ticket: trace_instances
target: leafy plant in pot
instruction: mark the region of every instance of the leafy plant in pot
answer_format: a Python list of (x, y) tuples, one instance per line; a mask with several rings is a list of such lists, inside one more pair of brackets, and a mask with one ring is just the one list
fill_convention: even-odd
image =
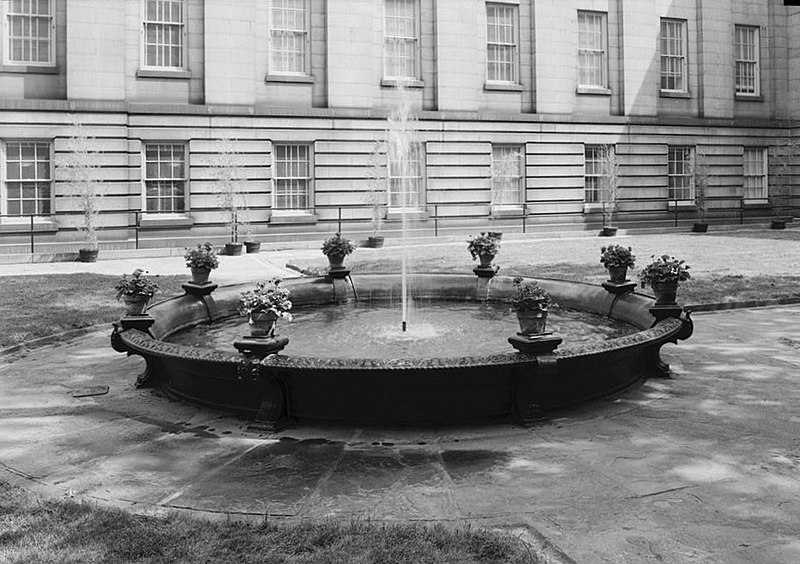
[(544, 334), (546, 326), (547, 313), (553, 302), (549, 293), (534, 281), (525, 281), (521, 276), (513, 279), (514, 290), (511, 296), (507, 299), (507, 303), (514, 309), (517, 315), (522, 335), (528, 336)]
[(685, 261), (665, 254), (658, 257), (652, 256), (653, 261), (644, 267), (640, 273), (639, 277), (641, 281), (642, 287), (651, 286), (656, 297), (656, 305), (675, 305), (677, 289), (680, 282), (690, 279), (689, 266), (685, 264)]
[(338, 232), (325, 240), (321, 248), (323, 254), (328, 257), (330, 269), (331, 271), (344, 269), (343, 263), (345, 257), (353, 253), (355, 249), (355, 245), (348, 239), (343, 237)]
[(629, 268), (634, 268), (635, 264), (635, 257), (632, 253), (631, 247), (624, 247), (620, 245), (610, 245), (601, 247), (601, 256), (600, 261), (608, 271), (609, 275), (609, 282), (616, 284), (624, 284), (627, 280), (627, 272)]
[(117, 300), (124, 300), (127, 315), (131, 316), (144, 314), (149, 301), (159, 290), (158, 282), (147, 277), (147, 271), (136, 268), (129, 278), (125, 273), (115, 287)]
[(707, 197), (709, 185), (710, 171), (705, 155), (702, 153), (697, 153), (691, 164), (691, 173), (694, 186), (694, 197), (695, 209), (697, 216), (697, 221), (693, 226), (693, 232), (702, 233), (707, 232), (708, 226), (706, 219), (708, 208)]
[(102, 196), (100, 190), (101, 184), (97, 177), (98, 168), (97, 161), (97, 152), (91, 148), (93, 138), (89, 136), (85, 127), (78, 120), (73, 120), (68, 139), (65, 143), (65, 151), (61, 153), (56, 163), (56, 169), (66, 182), (81, 214), (80, 230), (84, 233), (85, 247), (79, 248), (79, 261), (84, 262), (95, 262), (99, 253), (98, 237), (100, 204)]
[(239, 313), (247, 316), (252, 336), (257, 337), (274, 337), (277, 319), (293, 320), (290, 311), (293, 303), (289, 300), (290, 290), (282, 285), (282, 280), (276, 277), (265, 282), (258, 282), (255, 289), (243, 292), (237, 305)]
[(800, 139), (789, 139), (780, 145), (776, 150), (777, 172), (771, 178), (772, 182), (769, 187), (769, 201), (775, 216), (771, 222), (771, 229), (784, 229), (787, 222), (792, 221), (791, 208), (792, 199), (791, 186), (791, 168), (795, 160), (800, 154)]
[(473, 260), (480, 260), (480, 268), (491, 268), (491, 263), (499, 252), (500, 244), (499, 238), (491, 234), (482, 231), (479, 236), (474, 236), (467, 240), (468, 245), (467, 248)]
[(212, 269), (216, 269), (219, 265), (219, 260), (213, 246), (208, 242), (199, 244), (194, 248), (187, 248), (184, 257), (187, 267), (191, 269), (192, 275), (192, 283), (199, 285), (204, 285), (209, 283), (208, 279)]

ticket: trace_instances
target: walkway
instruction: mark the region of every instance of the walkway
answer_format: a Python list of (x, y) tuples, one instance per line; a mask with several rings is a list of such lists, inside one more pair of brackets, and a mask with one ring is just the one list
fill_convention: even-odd
[[(270, 437), (248, 429), (243, 421), (171, 401), (152, 391), (132, 389), (143, 361), (115, 353), (108, 345), (108, 330), (102, 329), (63, 345), (44, 347), (21, 357), (5, 357), (0, 371), (0, 477), (47, 495), (99, 500), (140, 510), (169, 509), (293, 518), (352, 515), (377, 519), (471, 522), (526, 531), (529, 539), (544, 536), (577, 562), (764, 562), (800, 562), (800, 385), (800, 335), (796, 329), (800, 306), (696, 314), (696, 335), (679, 346), (667, 345), (665, 357), (672, 363), (675, 379), (652, 381), (615, 399), (564, 412), (528, 430), (501, 423), (484, 427), (404, 431), (300, 426)], [(73, 397), (109, 385), (106, 395)]]

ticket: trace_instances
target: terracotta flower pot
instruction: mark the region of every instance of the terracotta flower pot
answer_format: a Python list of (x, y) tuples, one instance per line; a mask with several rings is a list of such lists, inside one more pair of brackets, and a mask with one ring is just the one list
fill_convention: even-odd
[(199, 285), (207, 284), (208, 282), (211, 270), (210, 268), (192, 267), (191, 270), (193, 283)]
[(607, 268), (609, 275), (609, 282), (617, 284), (624, 284), (627, 279), (627, 274), (628, 266), (623, 266), (615, 267), (609, 266)]
[(547, 311), (543, 310), (518, 310), (516, 312), (520, 327), (520, 334), (528, 336), (541, 334), (545, 332), (546, 327)]
[(696, 233), (706, 233), (708, 229), (708, 224), (703, 222), (697, 222), (693, 224), (693, 228), (692, 231)]
[(656, 305), (672, 305), (676, 304), (676, 297), (678, 285), (677, 280), (672, 282), (655, 282), (651, 285), (656, 298)]
[(775, 219), (771, 220), (771, 224), (769, 228), (778, 230), (787, 228), (786, 227), (786, 220), (781, 218), (777, 219)]
[(368, 236), (367, 246), (371, 248), (379, 248), (383, 247), (384, 243), (384, 236)]
[(143, 315), (145, 313), (147, 305), (152, 296), (142, 295), (144, 294), (125, 294), (123, 297), (126, 311), (126, 315), (131, 316)]
[(599, 235), (603, 237), (611, 237), (616, 236), (618, 229), (617, 227), (603, 227), (600, 232)]
[(274, 312), (251, 312), (249, 316), (249, 322), (251, 334), (254, 337), (273, 337), (275, 333), (275, 328), (278, 317)]
[(340, 270), (345, 269), (343, 265), (345, 257), (344, 255), (328, 255), (329, 264), (330, 270)]
[(79, 262), (89, 263), (96, 262), (98, 256), (99, 250), (97, 249), (90, 249), (84, 248), (79, 250)]
[(242, 254), (243, 243), (237, 242), (226, 242), (225, 245), (225, 254), (231, 256), (237, 256)]
[(496, 255), (492, 254), (482, 254), (479, 256), (480, 264), (480, 268), (489, 268)]
[(246, 253), (250, 254), (251, 253), (259, 253), (261, 243), (258, 241), (245, 241), (244, 244), (246, 249)]

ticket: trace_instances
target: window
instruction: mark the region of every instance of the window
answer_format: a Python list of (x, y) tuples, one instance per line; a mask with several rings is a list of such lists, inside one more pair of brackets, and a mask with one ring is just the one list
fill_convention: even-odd
[(518, 7), (513, 5), (499, 4), (487, 4), (487, 81), (492, 82), (511, 83), (516, 84), (518, 80), (517, 75), (518, 58), (517, 53), (518, 46), (517, 17)]
[(662, 18), (661, 23), (661, 91), (687, 92), (687, 65), (686, 54), (687, 50), (686, 21)]
[(52, 207), (52, 183), (51, 146), (49, 142), (41, 141), (10, 141), (5, 143), (4, 183), (2, 214), (14, 217), (51, 215)]
[(391, 79), (417, 79), (419, 75), (418, 68), (418, 26), (416, 0), (385, 0), (384, 60), (384, 77)]
[(184, 66), (185, 50), (185, 9), (184, 0), (144, 0), (143, 21), (143, 41), (142, 66), (151, 69), (182, 70)]
[(768, 197), (767, 186), (767, 149), (763, 148), (745, 148), (743, 155), (744, 195), (744, 199), (764, 199)]
[(304, 211), (310, 209), (312, 177), (311, 173), (312, 169), (310, 159), (311, 150), (309, 145), (299, 144), (274, 144), (274, 197), (273, 210), (293, 210)]
[(389, 182), (388, 203), (389, 208), (400, 209), (419, 208), (421, 204), (424, 182), (423, 172), (425, 168), (424, 155), (424, 147), (418, 143), (411, 143), (402, 153), (395, 158), (390, 150), (388, 168), (388, 178)]
[(492, 175), (491, 198), (493, 207), (517, 206), (522, 202), (524, 190), (523, 185), (523, 150), (521, 146), (505, 145), (493, 145), (492, 150)]
[(53, 0), (3, 0), (4, 32), (7, 42), (4, 46), (4, 63), (37, 66), (55, 66), (55, 28), (53, 4)]
[(599, 203), (602, 185), (603, 173), (603, 146), (585, 146), (585, 176), (584, 199), (584, 203)]
[(669, 147), (668, 152), (668, 200), (693, 200), (692, 149), (691, 147)]
[(607, 88), (607, 72), (606, 49), (607, 40), (606, 33), (606, 13), (578, 11), (578, 18), (578, 82), (579, 86), (585, 86), (603, 88)]
[(307, 57), (308, 29), (307, 0), (273, 0), (271, 14), (270, 43), (270, 72), (275, 74), (308, 75)]
[(145, 211), (149, 213), (185, 213), (187, 179), (186, 174), (186, 147), (181, 144), (146, 144), (145, 149)]
[(759, 42), (759, 28), (735, 25), (735, 90), (736, 94), (760, 96)]

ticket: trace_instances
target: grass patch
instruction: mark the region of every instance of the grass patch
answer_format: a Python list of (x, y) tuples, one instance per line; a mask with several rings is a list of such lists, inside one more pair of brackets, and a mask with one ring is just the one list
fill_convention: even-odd
[[(26, 341), (71, 330), (115, 321), (124, 315), (124, 305), (115, 299), (114, 287), (120, 277), (87, 273), (72, 274), (32, 275), (3, 277), (3, 299), (0, 303), (0, 350)], [(182, 293), (181, 284), (186, 282), (187, 276), (158, 276), (161, 292), (155, 295), (157, 300)]]
[(257, 525), (235, 522), (210, 521), (179, 515), (164, 517), (143, 516), (68, 500), (42, 500), (0, 481), (0, 561), (11, 564), (35, 562), (40, 563), (206, 563), (225, 564), (274, 563), (297, 564), (322, 563), (465, 563), (535, 563), (539, 561), (522, 541), (508, 534), (461, 526), (374, 523), (366, 521), (337, 522), (332, 520), (306, 521), (295, 525), (267, 522)]

